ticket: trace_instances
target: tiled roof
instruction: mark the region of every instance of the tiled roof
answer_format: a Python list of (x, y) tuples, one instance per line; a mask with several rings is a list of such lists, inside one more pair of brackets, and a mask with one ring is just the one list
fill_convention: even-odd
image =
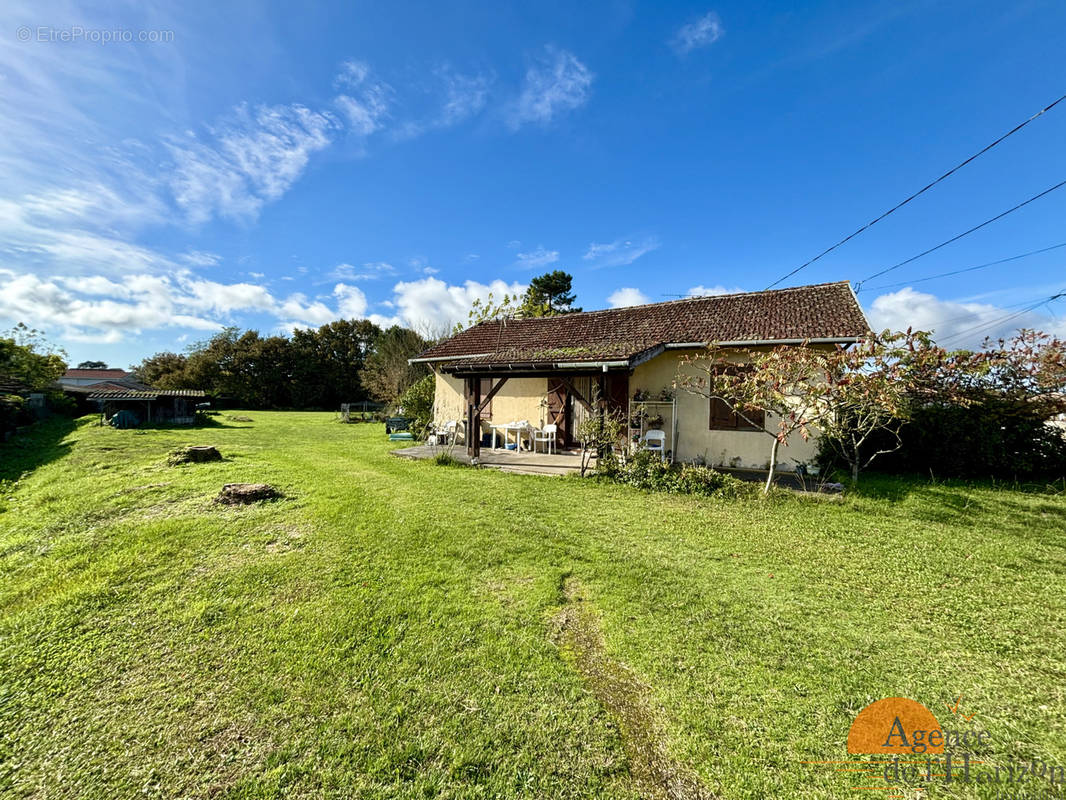
[(113, 390), (95, 391), (89, 395), (88, 400), (124, 400), (128, 399), (153, 400), (168, 397), (183, 397), (198, 398), (207, 396), (202, 390), (179, 389), (175, 390), (158, 390), (154, 389), (146, 390), (114, 389)]
[(847, 281), (768, 291), (695, 298), (623, 308), (538, 318), (493, 320), (472, 327), (421, 353), (416, 359), (440, 362), (445, 369), (458, 365), (549, 364), (629, 360), (661, 345), (691, 343), (793, 342), (807, 340), (853, 341), (869, 332), (868, 324)]
[(65, 385), (61, 387), (65, 393), (88, 394), (109, 391), (153, 391), (151, 386), (132, 379), (119, 379), (99, 382), (87, 385)]
[(95, 378), (101, 381), (111, 379), (121, 379), (126, 378), (131, 374), (121, 369), (85, 369), (71, 368), (66, 371), (62, 377), (67, 378), (77, 378), (81, 379), (90, 378)]

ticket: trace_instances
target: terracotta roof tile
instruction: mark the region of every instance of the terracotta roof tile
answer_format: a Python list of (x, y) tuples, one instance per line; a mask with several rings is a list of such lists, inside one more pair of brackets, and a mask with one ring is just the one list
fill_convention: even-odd
[(824, 339), (854, 339), (867, 333), (870, 328), (847, 281), (769, 291), (695, 298), (623, 308), (547, 317), (484, 322), (468, 329), (423, 352), (417, 358), (441, 361), (446, 369), (450, 365), (446, 358), (453, 356), (464, 364), (550, 363), (625, 360), (663, 344)]
[(69, 368), (63, 375), (64, 378), (77, 378), (81, 379), (90, 378), (95, 378), (100, 380), (117, 379), (123, 379), (129, 377), (131, 374), (121, 369), (89, 369)]
[(202, 390), (181, 389), (177, 390), (158, 390), (154, 389), (146, 390), (115, 389), (111, 390), (95, 391), (89, 395), (88, 400), (115, 400), (136, 399), (151, 400), (168, 397), (180, 397), (201, 398), (206, 396)]

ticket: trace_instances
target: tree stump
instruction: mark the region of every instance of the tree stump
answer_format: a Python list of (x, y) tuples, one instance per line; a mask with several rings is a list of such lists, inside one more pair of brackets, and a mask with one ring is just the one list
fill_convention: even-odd
[(200, 446), (190, 446), (174, 452), (169, 459), (171, 464), (197, 463), (217, 461), (221, 461), (222, 457), (219, 451), (213, 446), (202, 445)]
[(275, 488), (268, 484), (250, 484), (237, 483), (225, 485), (219, 495), (215, 498), (214, 502), (220, 504), (233, 505), (248, 504), (281, 498), (282, 494)]

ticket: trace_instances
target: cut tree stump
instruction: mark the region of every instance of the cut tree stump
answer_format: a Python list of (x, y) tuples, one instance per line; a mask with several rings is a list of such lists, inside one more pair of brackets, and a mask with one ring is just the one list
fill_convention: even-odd
[(246, 504), (281, 498), (282, 494), (275, 488), (268, 484), (253, 484), (235, 483), (225, 485), (220, 493), (215, 499), (215, 503), (231, 505)]
[(193, 463), (209, 462), (222, 460), (222, 456), (215, 446), (190, 446), (172, 453), (169, 460), (172, 464)]

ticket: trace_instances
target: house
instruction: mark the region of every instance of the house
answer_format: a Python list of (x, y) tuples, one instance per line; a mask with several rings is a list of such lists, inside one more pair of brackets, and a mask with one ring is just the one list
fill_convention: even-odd
[(77, 386), (87, 386), (105, 381), (131, 379), (132, 375), (124, 370), (118, 369), (86, 369), (70, 368), (57, 381), (62, 388)]
[(108, 384), (103, 384), (104, 388), (91, 392), (86, 399), (96, 403), (105, 420), (109, 420), (116, 414), (123, 411), (128, 412), (131, 426), (143, 423), (191, 424), (195, 421), (196, 405), (206, 397), (202, 390), (165, 390), (146, 387), (138, 389), (116, 387), (106, 388)]
[[(701, 461), (716, 466), (762, 468), (768, 463), (769, 439), (730, 412), (727, 404), (683, 392), (672, 393), (671, 387), (685, 356), (697, 355), (711, 342), (735, 352), (736, 362), (743, 363), (745, 351), (805, 342), (826, 347), (855, 343), (869, 332), (869, 325), (848, 282), (839, 282), (776, 290), (687, 299), (615, 309), (537, 318), (491, 320), (475, 325), (421, 353), (410, 361), (430, 365), (436, 376), (434, 420), (465, 420), (468, 430), (486, 430), (490, 425), (526, 419), (535, 427), (556, 423), (561, 447), (577, 445), (576, 431), (597, 396), (628, 422), (630, 438), (638, 438), (651, 426), (667, 432), (666, 447), (676, 461)], [(781, 454), (783, 468), (813, 459), (818, 445), (795, 436)], [(474, 458), (480, 454), (481, 436), (467, 436), (468, 453)], [(768, 413), (761, 421), (763, 430), (776, 430), (777, 421)]]

